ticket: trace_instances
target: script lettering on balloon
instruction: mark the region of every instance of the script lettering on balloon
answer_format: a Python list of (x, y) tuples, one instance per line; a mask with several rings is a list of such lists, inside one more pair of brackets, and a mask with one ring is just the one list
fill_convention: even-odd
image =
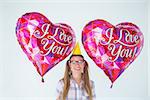
[[(69, 48), (69, 46), (72, 42), (72, 36), (70, 35), (65, 34), (65, 32), (62, 28), (58, 27), (55, 30), (53, 35), (51, 35), (49, 34), (50, 24), (46, 24), (48, 23), (44, 24), (43, 24), (41, 28), (43, 34), (41, 36), (41, 32), (39, 30), (35, 30), (33, 34), (36, 38), (42, 40), (40, 41), (42, 45), (42, 50), (40, 50), (40, 54), (44, 56), (48, 55), (50, 52), (54, 54), (65, 55), (66, 51), (67, 52)], [(49, 47), (50, 41), (50, 40), (54, 40), (53, 41)], [(56, 39), (56, 36), (58, 36), (58, 39)]]
[(137, 46), (139, 42), (139, 38), (140, 39), (138, 35), (134, 35), (130, 33), (131, 32), (126, 29), (120, 29), (119, 32), (119, 38), (117, 39), (116, 40), (113, 34), (114, 30), (114, 28), (109, 28), (106, 30), (106, 34), (105, 34), (108, 40), (107, 42), (106, 39), (104, 39), (106, 40), (102, 39), (98, 42), (102, 45), (107, 45), (108, 47), (108, 51), (109, 49), (110, 53), (112, 56), (107, 59), (112, 62), (113, 62), (117, 60), (119, 56), (120, 57), (122, 58), (124, 57), (129, 58), (127, 57), (132, 57), (132, 59), (135, 55), (138, 48)]

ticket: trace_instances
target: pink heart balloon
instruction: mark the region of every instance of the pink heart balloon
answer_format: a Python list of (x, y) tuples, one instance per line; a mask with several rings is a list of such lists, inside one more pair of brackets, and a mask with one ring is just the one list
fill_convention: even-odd
[(72, 51), (75, 44), (75, 36), (74, 32), (71, 27), (65, 24), (60, 23), (58, 24), (54, 24), (48, 20), (45, 16), (39, 13), (35, 12), (30, 12), (32, 13), (27, 13), (22, 16), (22, 17), (18, 19), (16, 30), (16, 35), (19, 43), (24, 52), (28, 57), (31, 62), (33, 63), (37, 70), (39, 74), (43, 77), (46, 73), (47, 72), (57, 64), (68, 56), (71, 52)]
[(101, 68), (109, 78), (111, 80), (112, 84), (136, 58), (139, 54), (142, 49), (144, 40), (143, 35), (139, 28), (135, 25), (131, 23), (126, 22), (118, 24), (119, 25), (114, 26), (111, 24), (104, 20), (97, 19), (88, 23), (84, 28), (82, 32), (82, 41), (84, 48), (91, 59), (95, 62), (97, 66)]

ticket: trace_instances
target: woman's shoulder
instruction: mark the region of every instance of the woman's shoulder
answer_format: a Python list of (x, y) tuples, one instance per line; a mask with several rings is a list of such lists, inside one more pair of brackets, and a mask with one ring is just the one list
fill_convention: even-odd
[(93, 88), (95, 86), (94, 83), (94, 81), (92, 80), (90, 80), (90, 84)]
[(64, 83), (64, 79), (63, 78), (59, 80), (58, 83), (59, 84), (63, 84)]
[(63, 79), (60, 79), (57, 84), (57, 88), (58, 90), (63, 88), (64, 84)]
[(90, 80), (90, 84), (94, 84), (94, 81), (92, 80)]

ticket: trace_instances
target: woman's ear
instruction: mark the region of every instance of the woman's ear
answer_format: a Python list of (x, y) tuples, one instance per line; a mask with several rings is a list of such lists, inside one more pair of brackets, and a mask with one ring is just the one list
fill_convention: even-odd
[(69, 69), (71, 70), (71, 65), (70, 67), (71, 63), (70, 65), (70, 60), (67, 61)]
[(70, 60), (67, 60), (67, 66), (71, 66), (68, 64), (70, 64)]
[(84, 71), (84, 67), (81, 72), (83, 75)]
[(70, 60), (68, 60), (68, 67), (70, 67)]

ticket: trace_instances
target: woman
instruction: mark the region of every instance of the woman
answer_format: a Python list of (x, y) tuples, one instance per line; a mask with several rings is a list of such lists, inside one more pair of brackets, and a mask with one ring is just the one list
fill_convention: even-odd
[(95, 91), (94, 82), (90, 80), (89, 81), (88, 64), (86, 60), (84, 60), (84, 58), (81, 54), (78, 43), (74, 50), (73, 54), (67, 62), (66, 65), (65, 73), (63, 79), (59, 80), (56, 90), (57, 90), (57, 100), (94, 100), (96, 96), (95, 93)]

